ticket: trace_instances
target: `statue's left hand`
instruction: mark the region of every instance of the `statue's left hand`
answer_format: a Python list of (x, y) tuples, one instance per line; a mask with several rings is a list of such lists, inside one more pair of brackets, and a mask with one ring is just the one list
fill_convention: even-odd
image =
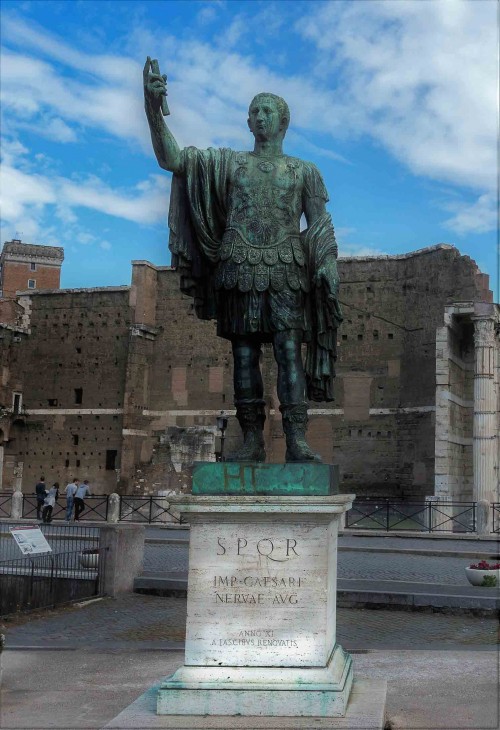
[(321, 286), (326, 285), (331, 294), (337, 294), (339, 286), (339, 278), (336, 259), (333, 255), (329, 255), (326, 259), (320, 266), (316, 272), (315, 281), (316, 286), (320, 287)]

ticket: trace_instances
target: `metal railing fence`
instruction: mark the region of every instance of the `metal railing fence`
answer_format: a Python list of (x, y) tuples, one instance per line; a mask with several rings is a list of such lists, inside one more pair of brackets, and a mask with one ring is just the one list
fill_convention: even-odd
[[(470, 533), (476, 531), (476, 502), (441, 501), (437, 500), (415, 501), (392, 500), (388, 497), (363, 497), (354, 500), (353, 507), (345, 516), (345, 527), (351, 529), (412, 530), (430, 532), (441, 532)], [(119, 521), (135, 522), (151, 524), (166, 524), (171, 521), (185, 525), (185, 521), (169, 504), (169, 498), (161, 496), (135, 496), (121, 495), (119, 506)], [(106, 522), (109, 514), (109, 495), (95, 495), (85, 499), (85, 509), (79, 521)], [(35, 495), (23, 495), (22, 518), (36, 519), (37, 504)], [(54, 507), (51, 524), (64, 522), (66, 515), (66, 502), (64, 495)], [(12, 500), (12, 493), (0, 493), (0, 519), (10, 517)], [(500, 534), (500, 503), (493, 503), (492, 508), (492, 533)]]
[(416, 502), (395, 502), (379, 500), (359, 500), (355, 499), (352, 509), (347, 512), (345, 518), (345, 527), (350, 529), (399, 530), (435, 532), (448, 532), (465, 533), (476, 532), (476, 506), (474, 502), (444, 502), (438, 501)]
[(500, 535), (500, 503), (492, 503), (492, 532)]
[(12, 508), (12, 492), (0, 492), (0, 518), (5, 517), (10, 517), (11, 512)]
[[(76, 524), (39, 524), (40, 528), (52, 549), (51, 553), (19, 557), (18, 546), (10, 534), (10, 529), (18, 525), (26, 526), (25, 522), (10, 522), (0, 522), (0, 615), (22, 610), (24, 611), (54, 606), (103, 594), (107, 552), (100, 545), (100, 527)], [(84, 553), (90, 550), (97, 556), (96, 565), (87, 566), (82, 560)]]
[(94, 567), (86, 568), (81, 564), (81, 550), (69, 552), (52, 553), (35, 556), (25, 556), (21, 558), (0, 561), (0, 616), (16, 612), (51, 607), (96, 596), (103, 595), (106, 555), (106, 550), (100, 549), (98, 555), (98, 569)]
[[(84, 501), (85, 509), (82, 513), (80, 519), (106, 522), (108, 515), (109, 495), (95, 495), (86, 497)], [(37, 515), (37, 500), (35, 495), (23, 495), (23, 504), (22, 517), (36, 519)], [(66, 501), (65, 497), (60, 495), (59, 499), (54, 506), (52, 514), (52, 520), (64, 521), (66, 518)]]
[(129, 521), (153, 523), (166, 523), (172, 521), (176, 522), (180, 524), (184, 521), (179, 514), (172, 511), (169, 505), (168, 498), (155, 496), (144, 497), (126, 496), (120, 496), (120, 521)]

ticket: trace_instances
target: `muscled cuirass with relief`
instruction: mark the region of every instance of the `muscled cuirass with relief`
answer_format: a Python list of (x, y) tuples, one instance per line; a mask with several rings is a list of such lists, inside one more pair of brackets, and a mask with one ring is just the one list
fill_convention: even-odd
[(302, 198), (304, 167), (300, 160), (283, 155), (275, 158), (264, 158), (251, 153), (237, 153), (229, 179), (227, 223), (220, 250), (220, 259), (217, 267), (215, 284), (218, 289), (237, 289), (243, 292), (254, 290), (261, 292), (271, 289), (278, 291), (288, 288), (295, 290), (308, 288), (305, 267), (305, 259), (300, 238), (300, 220), (303, 209)]

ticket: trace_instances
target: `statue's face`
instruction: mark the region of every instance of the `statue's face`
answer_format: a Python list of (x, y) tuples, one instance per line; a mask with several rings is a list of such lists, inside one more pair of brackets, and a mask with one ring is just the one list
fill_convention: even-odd
[(249, 112), (248, 125), (257, 140), (264, 141), (275, 138), (281, 134), (284, 128), (283, 120), (280, 117), (278, 107), (275, 101), (271, 98), (262, 97), (253, 101), (250, 107)]

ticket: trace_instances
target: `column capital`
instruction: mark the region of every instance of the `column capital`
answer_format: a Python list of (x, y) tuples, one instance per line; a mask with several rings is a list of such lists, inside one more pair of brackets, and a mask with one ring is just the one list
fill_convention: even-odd
[(472, 316), (471, 319), (474, 325), (474, 341), (475, 347), (492, 347), (495, 343), (495, 319), (491, 317)]

